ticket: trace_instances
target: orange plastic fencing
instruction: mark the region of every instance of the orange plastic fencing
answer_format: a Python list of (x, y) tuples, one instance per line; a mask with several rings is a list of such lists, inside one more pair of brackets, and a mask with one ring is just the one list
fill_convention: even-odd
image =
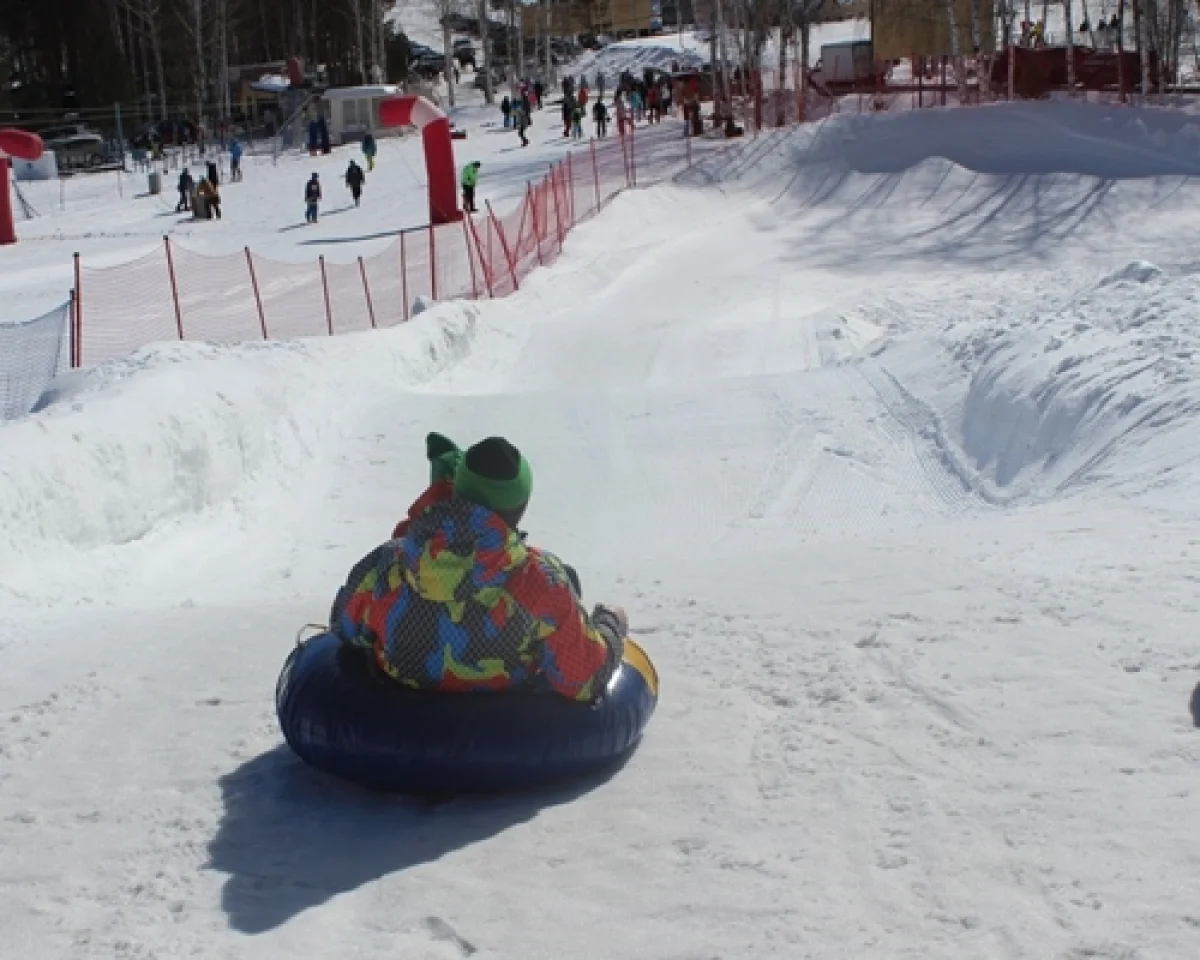
[(325, 258), (297, 263), (270, 260), (248, 250), (224, 256), (203, 255), (181, 247), (164, 237), (162, 246), (131, 262), (112, 267), (92, 268), (76, 260), (75, 366), (117, 359), (149, 343), (173, 340), (224, 342), (336, 335), (392, 326), (410, 320), (419, 297), (435, 300), (498, 298), (514, 292), (533, 270), (556, 260), (570, 231), (599, 212), (621, 192), (639, 182), (653, 182), (690, 167), (697, 152), (677, 127), (660, 127), (645, 134), (645, 150), (638, 147), (634, 133), (594, 141), (551, 166), (541, 181), (528, 183), (522, 200), (502, 213), (488, 205), (457, 223), (403, 230), (380, 253), (346, 262)]

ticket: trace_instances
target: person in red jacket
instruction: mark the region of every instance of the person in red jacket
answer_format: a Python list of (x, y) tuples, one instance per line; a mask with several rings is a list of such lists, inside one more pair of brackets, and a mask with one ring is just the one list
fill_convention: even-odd
[(505, 438), (491, 437), (462, 452), (444, 436), (430, 433), (426, 443), (432, 481), (394, 531), (393, 539), (378, 547), (354, 567), (334, 603), (330, 629), (344, 642), (369, 651), (382, 673), (412, 689), (448, 692), (496, 691), (529, 684), (545, 684), (559, 694), (582, 702), (598, 699), (621, 660), (628, 623), (623, 609), (597, 604), (590, 615), (582, 605), (578, 578), (557, 556), (526, 544), (518, 527), (532, 494), (532, 472), (528, 461)]

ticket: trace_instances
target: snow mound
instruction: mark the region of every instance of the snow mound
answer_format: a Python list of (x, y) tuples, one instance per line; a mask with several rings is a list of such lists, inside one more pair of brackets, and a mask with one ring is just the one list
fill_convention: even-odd
[(969, 109), (931, 109), (880, 115), (834, 115), (826, 121), (746, 141), (702, 166), (691, 178), (698, 181), (739, 182), (753, 192), (774, 190), (772, 196), (787, 196), (804, 206), (829, 202), (858, 209), (876, 209), (882, 206), (929, 208), (957, 214), (962, 194), (987, 194), (1010, 200), (1013, 192), (1037, 193), (1044, 202), (1048, 182), (1055, 193), (1072, 188), (1095, 192), (1095, 181), (1170, 181), (1200, 175), (1200, 117), (1172, 110), (1131, 108), (1069, 102), (999, 104)]
[(842, 117), (811, 145), (806, 158), (808, 163), (833, 162), (860, 173), (900, 173), (937, 157), (976, 173), (1002, 175), (1070, 173), (1094, 177), (1123, 179), (1173, 175), (1193, 176), (1200, 172), (1200, 118), (1182, 112), (1057, 101), (1044, 103), (1001, 104), (967, 110), (921, 110), (876, 117), (867, 115)]
[(421, 318), (397, 329), (321, 340), (256, 343), (232, 346), (187, 343), (150, 346), (129, 358), (64, 377), (52, 389), (39, 412), (26, 419), (0, 424), (0, 582), (20, 593), (54, 591), (56, 579), (45, 572), (66, 549), (96, 551), (144, 539), (162, 527), (183, 522), (237, 499), (290, 491), (320, 464), (321, 453), (354, 417), (356, 408), (384, 391), (419, 384), (467, 356), (476, 337), (478, 306), (451, 302), (426, 311)]
[(670, 72), (674, 64), (683, 69), (697, 68), (707, 62), (707, 58), (695, 50), (680, 47), (667, 42), (650, 42), (644, 41), (624, 41), (612, 44), (597, 52), (582, 57), (569, 69), (572, 74), (586, 76), (590, 84), (598, 73), (606, 78), (607, 88), (611, 90), (622, 73), (627, 72), (639, 78), (646, 67)]
[(992, 502), (1048, 499), (1099, 488), (1132, 495), (1195, 481), (1200, 445), (1195, 438), (1200, 407), (1200, 337), (1188, 308), (1200, 298), (1200, 276), (1187, 274), (1171, 277), (1152, 263), (1133, 261), (1068, 294), (1060, 303), (1001, 310), (991, 324), (971, 316), (949, 319), (939, 340), (949, 363), (929, 363), (936, 351), (925, 338), (897, 345), (883, 353), (882, 362), (916, 385)]
[(1132, 262), (1102, 278), (1099, 283), (1100, 286), (1106, 286), (1117, 283), (1126, 282), (1144, 283), (1162, 276), (1162, 272), (1156, 265), (1139, 260)]

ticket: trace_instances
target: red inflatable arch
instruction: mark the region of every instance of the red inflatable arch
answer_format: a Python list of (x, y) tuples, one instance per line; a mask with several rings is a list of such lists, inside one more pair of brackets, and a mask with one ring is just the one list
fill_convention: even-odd
[(421, 130), (427, 170), (430, 223), (439, 224), (460, 220), (462, 215), (458, 208), (456, 175), (453, 152), (450, 124), (444, 112), (421, 96), (407, 95), (382, 101), (380, 105), (380, 124), (386, 127), (414, 126)]
[(16, 243), (16, 236), (11, 201), (10, 172), (9, 157), (27, 160), (37, 160), (44, 151), (43, 142), (38, 135), (25, 131), (8, 128), (0, 128), (0, 245)]

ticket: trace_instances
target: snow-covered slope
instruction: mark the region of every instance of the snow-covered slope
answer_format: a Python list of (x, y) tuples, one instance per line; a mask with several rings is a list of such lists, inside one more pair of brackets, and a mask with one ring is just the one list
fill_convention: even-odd
[[(152, 350), (69, 383), (41, 414), (0, 428), (0, 881), (1, 951), (26, 958), (273, 957), (558, 958), (1186, 958), (1196, 951), (1200, 840), (1189, 827), (1200, 782), (1200, 746), (1185, 709), (1196, 675), (1196, 479), (1195, 265), (1188, 240), (1197, 224), (1189, 123), (1164, 114), (1029, 106), (830, 122), (713, 156), (688, 181), (627, 194), (571, 236), (561, 259), (504, 302), (440, 306), (401, 329), (331, 342)], [(281, 748), (271, 701), (276, 673), (301, 624), (321, 621), (347, 567), (385, 536), (425, 480), (422, 439), (429, 428), (468, 441), (504, 432), (529, 453), (538, 481), (527, 527), (580, 568), (587, 597), (623, 603), (663, 674), (663, 701), (641, 749), (613, 779), (530, 796), (429, 805), (365, 795), (312, 774)]]

